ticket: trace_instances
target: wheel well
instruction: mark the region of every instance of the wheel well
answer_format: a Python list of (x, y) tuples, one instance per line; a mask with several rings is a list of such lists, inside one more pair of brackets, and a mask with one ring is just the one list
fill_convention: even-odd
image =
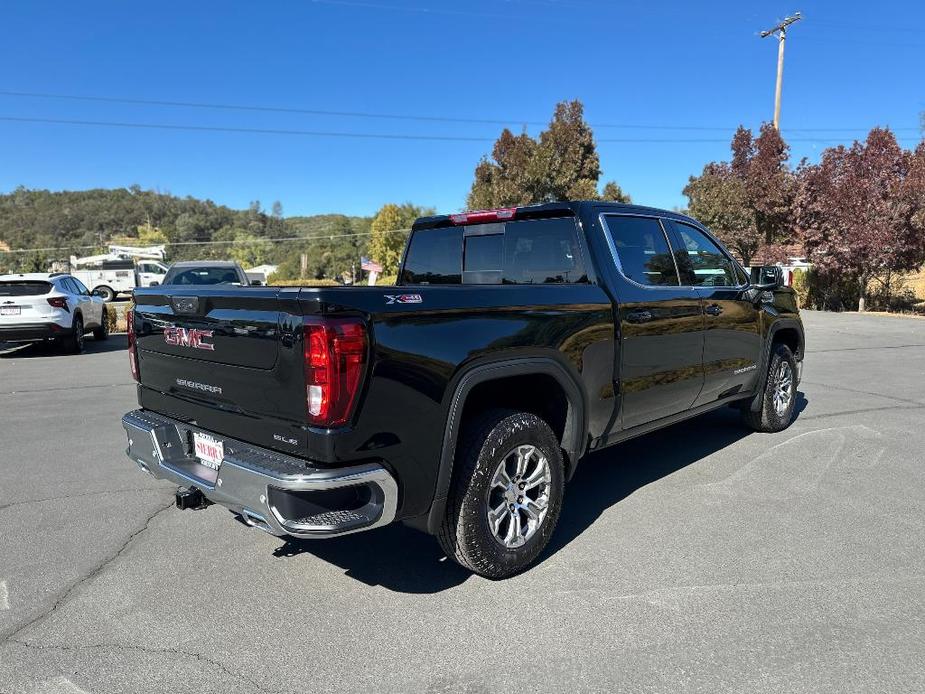
[(795, 356), (800, 357), (801, 345), (800, 337), (798, 331), (793, 328), (781, 328), (773, 334), (772, 344), (783, 344), (787, 346)]
[[(501, 378), (482, 382), (477, 385), (471, 390), (466, 399), (461, 420), (461, 426), (465, 427), (467, 422), (487, 409), (507, 408), (534, 414), (544, 420), (553, 431), (561, 444), (565, 429), (569, 406), (565, 391), (555, 378), (547, 374), (528, 374)], [(571, 461), (567, 452), (563, 451), (567, 468), (573, 465), (575, 461)]]

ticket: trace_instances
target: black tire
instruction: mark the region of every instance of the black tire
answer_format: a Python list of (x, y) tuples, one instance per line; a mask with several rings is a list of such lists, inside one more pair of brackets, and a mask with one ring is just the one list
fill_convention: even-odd
[(116, 299), (116, 294), (114, 290), (107, 286), (99, 286), (94, 289), (93, 293), (100, 297), (107, 303), (111, 302)]
[(93, 330), (93, 336), (96, 341), (103, 341), (108, 339), (109, 335), (109, 321), (108, 312), (104, 307), (102, 314), (101, 326)]
[[(742, 411), (744, 423), (757, 432), (774, 433), (785, 429), (792, 423), (797, 397), (797, 368), (796, 361), (789, 347), (783, 344), (774, 344), (771, 351), (765, 387)], [(788, 372), (790, 377), (789, 398), (785, 407), (781, 408), (775, 405), (775, 396), (780, 385), (786, 382)]]
[[(475, 573), (494, 580), (509, 577), (526, 569), (546, 546), (557, 524), (563, 500), (564, 482), (564, 463), (558, 440), (546, 422), (533, 414), (508, 410), (492, 410), (477, 418), (466, 426), (459, 441), (445, 517), (438, 534), (438, 540), (448, 556)], [(526, 510), (502, 511), (507, 519), (498, 523), (496, 531), (504, 527), (510, 532), (513, 518), (516, 512), (527, 526), (516, 541), (524, 541), (520, 546), (508, 547), (492, 531), (488, 516), (492, 495), (501, 494), (499, 508), (507, 505), (504, 493), (491, 484), (503, 461), (518, 453), (519, 445), (535, 449), (525, 469), (539, 470), (544, 457), (548, 465), (548, 478), (536, 489), (541, 490), (546, 509), (537, 526), (531, 531)], [(517, 506), (530, 492), (516, 490), (518, 477), (510, 477), (512, 494), (525, 494), (510, 506)], [(521, 521), (517, 520), (516, 529), (521, 530)]]
[(74, 318), (72, 326), (72, 331), (70, 335), (61, 340), (62, 349), (67, 353), (76, 354), (83, 352), (84, 348), (84, 325), (81, 315), (77, 314)]

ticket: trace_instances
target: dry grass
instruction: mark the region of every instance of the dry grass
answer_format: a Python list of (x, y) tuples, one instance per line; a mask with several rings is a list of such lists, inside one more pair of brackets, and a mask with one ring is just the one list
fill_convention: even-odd
[(905, 281), (906, 286), (914, 292), (917, 298), (925, 301), (925, 267), (916, 274), (908, 276)]

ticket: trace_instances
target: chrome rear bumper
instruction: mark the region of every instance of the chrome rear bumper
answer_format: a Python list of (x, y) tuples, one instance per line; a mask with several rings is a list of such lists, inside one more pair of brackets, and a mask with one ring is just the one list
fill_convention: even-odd
[[(326, 538), (370, 529), (390, 523), (395, 517), (398, 492), (395, 480), (385, 468), (375, 463), (335, 469), (313, 468), (310, 462), (213, 433), (147, 410), (136, 410), (123, 415), (122, 423), (128, 437), (127, 455), (145, 471), (157, 478), (200, 489), (209, 501), (226, 507), (239, 514), (244, 521), (273, 535), (306, 538)], [(191, 437), (198, 431), (224, 443), (224, 458), (218, 471), (202, 464), (192, 453)]]

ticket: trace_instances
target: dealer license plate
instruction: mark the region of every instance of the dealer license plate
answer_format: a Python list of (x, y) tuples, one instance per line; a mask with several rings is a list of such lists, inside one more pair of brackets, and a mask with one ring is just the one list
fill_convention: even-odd
[(21, 315), (21, 306), (2, 306), (0, 309), (0, 315)]
[(224, 456), (223, 442), (201, 433), (194, 432), (194, 453), (198, 460), (205, 466), (215, 470), (219, 469), (223, 460)]

